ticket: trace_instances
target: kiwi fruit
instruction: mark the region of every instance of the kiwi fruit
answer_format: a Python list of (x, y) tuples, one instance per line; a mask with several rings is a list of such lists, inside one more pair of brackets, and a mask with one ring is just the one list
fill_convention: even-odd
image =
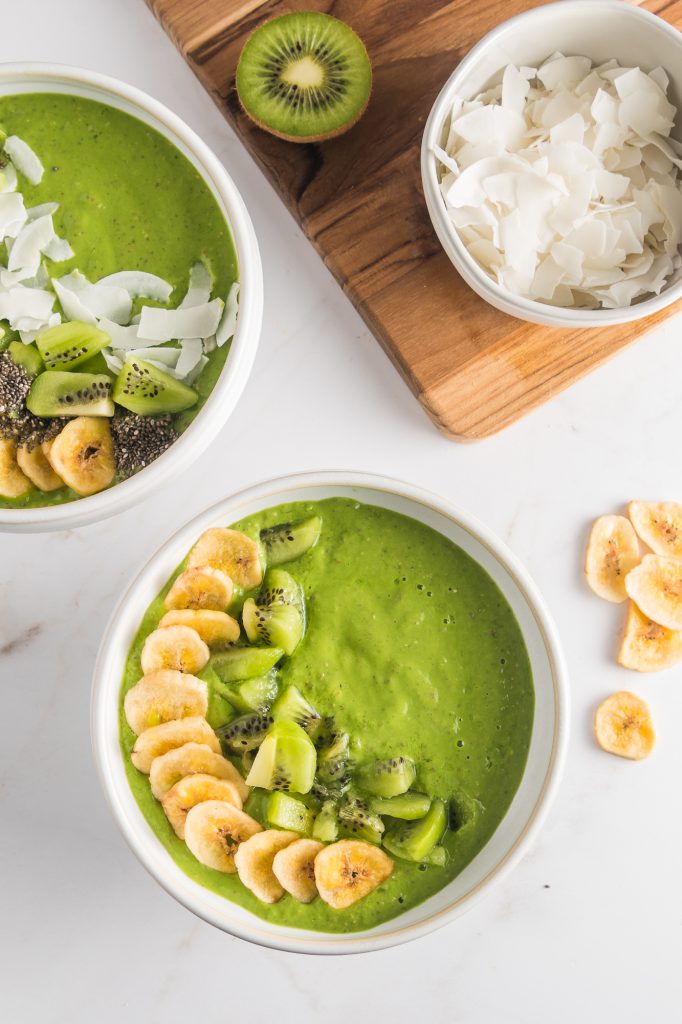
[(364, 112), (370, 96), (372, 83), (371, 64), (363, 43), (349, 26), (335, 18), (316, 11), (285, 14), (267, 21), (256, 29), (246, 42), (241, 52), (236, 75), (237, 94), (247, 115), (260, 127), (279, 137), (295, 142), (321, 141), (339, 135), (350, 128)]
[(219, 692), (239, 711), (248, 713), (255, 711), (262, 714), (268, 711), (277, 694), (278, 688), (277, 674), (273, 670), (262, 676), (257, 676), (239, 683), (228, 686), (219, 681), (216, 685)]
[(314, 821), (312, 829), (312, 837), (319, 842), (330, 843), (335, 841), (338, 837), (338, 815), (336, 805), (333, 801), (329, 800), (324, 802)]
[(304, 729), (309, 735), (314, 736), (318, 733), (322, 723), (322, 719), (318, 713), (295, 686), (289, 684), (277, 698), (271, 708), (271, 713), (274, 720), (286, 720), (293, 721)]
[(70, 321), (45, 329), (36, 335), (36, 345), (41, 357), (48, 369), (73, 369), (91, 359), (112, 341), (109, 335), (93, 325), (78, 321)]
[(180, 412), (191, 407), (197, 402), (198, 396), (196, 391), (150, 363), (138, 358), (129, 358), (119, 373), (114, 384), (113, 399), (119, 405), (139, 415), (154, 415)]
[(303, 729), (294, 722), (281, 720), (272, 725), (261, 745), (246, 780), (247, 785), (270, 790), (288, 791), (304, 794), (309, 792), (313, 783), (316, 765), (316, 751), (311, 739)]
[(273, 723), (272, 718), (266, 714), (251, 713), (238, 717), (216, 730), (217, 735), (224, 750), (230, 754), (241, 753), (252, 750), (260, 746)]
[(8, 343), (8, 351), (14, 363), (24, 368), (30, 377), (34, 377), (43, 371), (44, 367), (43, 361), (37, 348), (33, 343), (27, 345), (19, 341), (15, 340)]
[(446, 804), (441, 800), (432, 800), (428, 813), (418, 821), (403, 822), (387, 830), (383, 839), (383, 846), (395, 856), (409, 861), (425, 862), (446, 831), (448, 822), (448, 814)]
[(440, 845), (436, 845), (422, 858), (421, 863), (433, 866), (444, 867), (447, 862), (447, 852), (444, 846)]
[(266, 817), (269, 824), (276, 828), (297, 832), (302, 835), (309, 836), (312, 830), (315, 814), (302, 801), (283, 792), (274, 792), (269, 796), (266, 808)]
[(318, 758), (316, 783), (322, 789), (327, 788), (331, 793), (341, 791), (348, 786), (350, 781), (349, 760), (349, 738), (348, 733), (336, 729), (334, 719), (326, 719), (317, 741), (317, 754)]
[(302, 611), (304, 605), (301, 587), (287, 571), (278, 568), (274, 568), (267, 571), (260, 590), (256, 598), (256, 603), (261, 607), (271, 607), (275, 605), (292, 605)]
[(266, 553), (266, 558), (268, 566), (276, 566), (297, 559), (316, 544), (321, 532), (321, 520), (317, 515), (295, 523), (283, 523), (260, 531), (260, 538)]
[(414, 792), (408, 792), (390, 798), (374, 797), (369, 800), (370, 808), (377, 814), (403, 820), (418, 820), (424, 817), (429, 810), (431, 803), (430, 797), (426, 794)]
[(416, 769), (413, 761), (408, 757), (401, 755), (385, 760), (375, 762), (360, 769), (357, 776), (358, 785), (374, 796), (390, 798), (405, 793), (414, 783), (416, 776)]
[(356, 797), (344, 800), (338, 808), (338, 817), (340, 826), (344, 832), (356, 838), (362, 839), (375, 844), (380, 844), (385, 827), (379, 815), (372, 811), (367, 803), (361, 799)]
[(279, 647), (288, 655), (293, 654), (303, 636), (304, 624), (300, 611), (294, 605), (280, 604), (264, 607), (259, 606), (253, 599), (248, 599), (244, 604), (242, 614), (243, 625), (249, 640), (253, 643)]
[(273, 647), (237, 647), (214, 655), (209, 662), (212, 669), (224, 683), (229, 683), (249, 679), (267, 674), (283, 656), (284, 652), (281, 648)]
[(111, 396), (111, 380), (107, 375), (88, 374), (66, 371), (52, 371), (48, 370), (41, 373), (34, 379), (26, 399), (26, 405), (29, 411), (39, 417), (113, 416), (115, 411)]

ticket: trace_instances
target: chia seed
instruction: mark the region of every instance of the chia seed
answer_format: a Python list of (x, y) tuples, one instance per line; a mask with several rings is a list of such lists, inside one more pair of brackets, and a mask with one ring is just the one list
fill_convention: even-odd
[(147, 466), (161, 455), (176, 440), (178, 435), (173, 426), (170, 416), (151, 417), (138, 415), (130, 412), (117, 413), (111, 421), (111, 428), (114, 444), (117, 472), (122, 476), (129, 476)]
[(25, 446), (29, 451), (58, 434), (64, 425), (62, 420), (35, 416), (26, 409), (25, 400), (31, 385), (31, 378), (24, 368), (16, 363), (7, 352), (2, 352), (0, 356), (0, 437), (9, 439), (20, 445)]

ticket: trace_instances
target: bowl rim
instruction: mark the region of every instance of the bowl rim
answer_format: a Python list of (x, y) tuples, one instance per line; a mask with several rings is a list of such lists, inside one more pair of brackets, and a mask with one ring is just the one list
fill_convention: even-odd
[[(161, 887), (194, 914), (223, 931), (256, 944), (288, 952), (331, 955), (367, 952), (408, 942), (448, 924), (478, 902), (513, 869), (536, 838), (556, 796), (565, 765), (569, 727), (569, 693), (568, 672), (556, 627), (540, 591), (520, 561), (488, 527), (458, 506), (438, 494), (396, 478), (365, 472), (330, 470), (282, 476), (251, 485), (211, 505), (180, 527), (146, 562), (119, 599), (109, 619), (100, 645), (93, 674), (90, 714), (92, 750), (101, 787), (118, 826), (133, 853)], [(484, 547), (510, 576), (536, 623), (547, 656), (553, 693), (554, 717), (552, 746), (540, 791), (533, 808), (518, 836), (504, 855), (470, 891), (423, 920), (401, 928), (400, 917), (394, 919), (397, 926), (389, 932), (373, 936), (363, 931), (338, 937), (321, 931), (312, 938), (285, 926), (276, 926), (276, 935), (260, 930), (260, 919), (251, 914), (247, 924), (224, 921), (189, 895), (180, 895), (147, 854), (135, 824), (129, 820), (119, 798), (120, 789), (106, 771), (107, 726), (111, 711), (104, 692), (106, 680), (105, 668), (115, 647), (117, 621), (145, 576), (168, 555), (184, 533), (204, 528), (217, 518), (237, 510), (247, 515), (245, 505), (266, 499), (276, 505), (278, 496), (286, 492), (330, 487), (346, 488), (359, 487), (395, 495), (447, 517)], [(204, 888), (190, 878), (191, 890)], [(121, 785), (130, 786), (125, 778)]]
[(438, 93), (427, 119), (422, 138), (420, 159), (422, 186), (428, 213), (437, 236), (445, 252), (464, 281), (481, 297), (494, 307), (521, 320), (566, 328), (606, 327), (641, 320), (671, 305), (682, 297), (682, 279), (658, 295), (632, 306), (613, 309), (587, 310), (555, 306), (517, 295), (491, 279), (468, 252), (458, 233), (447, 217), (438, 182), (433, 146), (439, 142), (441, 131), (460, 81), (470, 70), (485, 51), (508, 31), (523, 25), (532, 34), (532, 22), (551, 16), (553, 12), (583, 17), (588, 9), (618, 12), (619, 17), (630, 18), (654, 28), (673, 39), (679, 46), (682, 60), (682, 32), (652, 12), (621, 0), (556, 0), (520, 13), (502, 22), (482, 37), (459, 62)]
[(194, 157), (194, 165), (222, 205), (236, 254), (240, 287), (239, 320), (225, 364), (204, 405), (194, 420), (166, 452), (142, 471), (104, 491), (63, 504), (33, 508), (0, 508), (0, 532), (33, 532), (67, 529), (98, 521), (125, 510), (189, 466), (214, 439), (233, 411), (245, 387), (253, 366), (259, 342), (263, 313), (263, 273), (256, 233), (245, 204), (229, 172), (213, 151), (185, 121), (166, 106), (137, 87), (96, 71), (53, 62), (0, 62), (0, 95), (5, 84), (35, 80), (37, 92), (41, 83), (64, 86), (64, 93), (79, 85), (102, 92), (101, 102), (106, 103), (108, 96), (132, 107), (130, 114), (150, 118), (156, 131), (161, 126), (167, 131), (172, 143), (180, 142)]

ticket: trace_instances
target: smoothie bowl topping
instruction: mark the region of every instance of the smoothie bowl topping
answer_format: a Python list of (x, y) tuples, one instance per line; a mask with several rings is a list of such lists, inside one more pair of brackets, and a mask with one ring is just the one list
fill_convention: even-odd
[(24, 94), (0, 98), (0, 116), (7, 125), (25, 126), (32, 143), (0, 128), (0, 507), (58, 504), (96, 493), (137, 472), (162, 455), (199, 412), (219, 374), (237, 324), (239, 294), (235, 260), (226, 223), (211, 192), (191, 163), (160, 133), (122, 111), (71, 95)]

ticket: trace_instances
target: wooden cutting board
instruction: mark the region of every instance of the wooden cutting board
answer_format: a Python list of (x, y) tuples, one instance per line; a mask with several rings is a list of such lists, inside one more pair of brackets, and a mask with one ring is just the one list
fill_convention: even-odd
[[(495, 433), (586, 374), (667, 317), (682, 309), (682, 302), (637, 324), (600, 329), (562, 330), (524, 323), (491, 308), (464, 284), (442, 250), (430, 222), (421, 190), (419, 152), (424, 123), (437, 93), (460, 59), (492, 26), (539, 3), (535, 0), (256, 0), (147, 0), (148, 4), (244, 142), (439, 429), (459, 441), (480, 439)], [(374, 65), (374, 87), (369, 106), (361, 121), (346, 135), (321, 145), (292, 145), (255, 128), (242, 112), (233, 86), (236, 63), (245, 38), (262, 20), (297, 9), (320, 9), (350, 23), (363, 38)], [(642, 5), (682, 26), (682, 1), (648, 0)]]

